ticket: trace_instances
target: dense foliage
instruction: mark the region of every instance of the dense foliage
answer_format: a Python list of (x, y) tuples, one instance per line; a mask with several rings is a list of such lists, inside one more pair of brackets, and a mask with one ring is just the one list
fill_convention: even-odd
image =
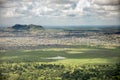
[(119, 80), (120, 78), (120, 64), (112, 65), (114, 64), (107, 64), (99, 65), (101, 64), (97, 65), (98, 64), (94, 65), (79, 65), (71, 66), (60, 64), (48, 64), (32, 63), (14, 63), (12, 64), (2, 64), (0, 68), (0, 71), (3, 73), (0, 73), (0, 80)]

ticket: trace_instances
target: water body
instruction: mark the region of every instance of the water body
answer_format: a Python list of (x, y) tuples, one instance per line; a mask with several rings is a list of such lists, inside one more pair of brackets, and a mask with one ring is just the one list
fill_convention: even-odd
[(66, 59), (66, 57), (58, 56), (54, 57), (50, 57), (46, 58), (43, 59), (52, 59), (59, 60)]

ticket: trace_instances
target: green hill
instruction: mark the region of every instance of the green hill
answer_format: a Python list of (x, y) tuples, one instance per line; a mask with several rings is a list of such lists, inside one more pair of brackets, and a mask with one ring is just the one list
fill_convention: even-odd
[(40, 30), (45, 29), (43, 27), (39, 25), (35, 25), (33, 24), (27, 25), (15, 24), (16, 25), (12, 26), (13, 29), (18, 30)]

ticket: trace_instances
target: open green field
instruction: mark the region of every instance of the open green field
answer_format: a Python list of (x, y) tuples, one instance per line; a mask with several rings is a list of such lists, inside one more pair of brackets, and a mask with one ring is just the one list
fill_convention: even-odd
[(24, 62), (22, 63), (27, 62), (34, 62), (47, 63), (50, 62), (48, 63), (53, 63), (70, 64), (75, 64), (73, 65), (78, 64), (76, 65), (81, 64), (98, 64), (111, 63), (115, 63), (119, 61), (118, 58), (119, 60), (120, 54), (120, 49), (110, 49), (94, 48), (84, 48), (78, 47), (76, 48), (52, 48), (36, 50), (22, 50), (6, 51), (2, 51), (2, 53), (0, 53), (1, 59), (0, 59), (2, 63), (17, 63)]

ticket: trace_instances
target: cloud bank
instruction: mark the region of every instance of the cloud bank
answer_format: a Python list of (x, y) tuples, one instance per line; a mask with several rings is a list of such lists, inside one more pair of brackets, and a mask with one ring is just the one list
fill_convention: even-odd
[(87, 17), (91, 17), (103, 19), (107, 19), (120, 18), (120, 0), (0, 0), (0, 17), (4, 18), (11, 18), (9, 17), (15, 18), (13, 17), (17, 18), (21, 17), (26, 18), (24, 17), (28, 18), (45, 16), (48, 17), (69, 17), (67, 18), (74, 17), (80, 17), (82, 18)]

